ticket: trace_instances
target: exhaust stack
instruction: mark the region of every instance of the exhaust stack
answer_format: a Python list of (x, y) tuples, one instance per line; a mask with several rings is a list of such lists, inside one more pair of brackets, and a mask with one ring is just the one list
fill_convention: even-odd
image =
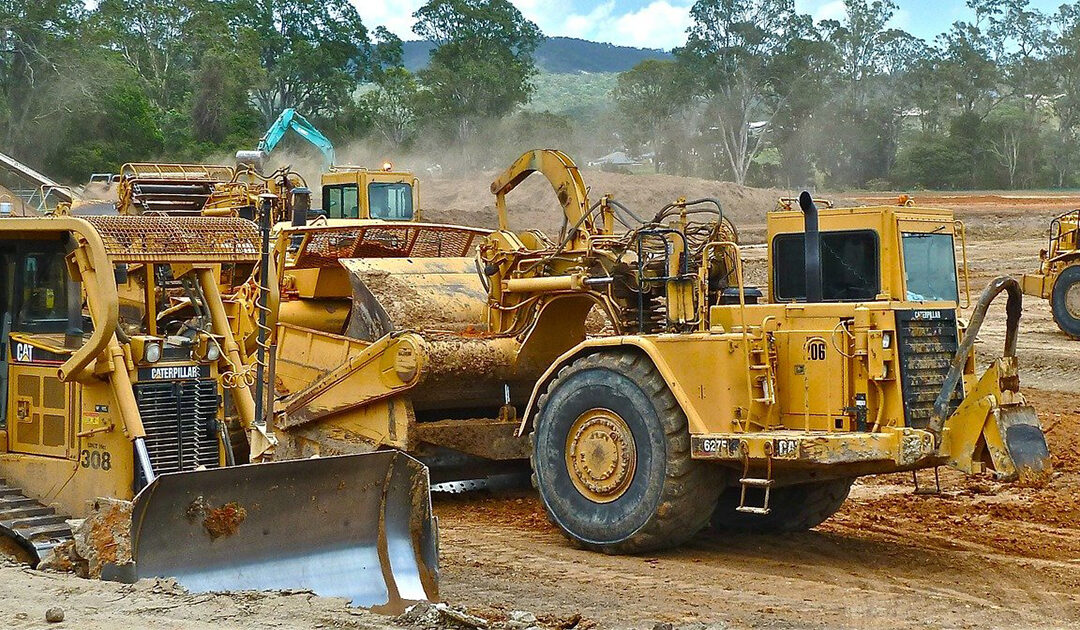
[(822, 290), (821, 248), (818, 216), (818, 209), (809, 191), (803, 191), (799, 197), (799, 204), (804, 216), (804, 250), (805, 270), (806, 302), (811, 303), (823, 301)]

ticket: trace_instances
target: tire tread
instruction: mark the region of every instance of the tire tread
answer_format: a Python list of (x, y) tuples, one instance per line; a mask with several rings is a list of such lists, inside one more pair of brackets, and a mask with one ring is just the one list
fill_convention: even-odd
[[(635, 554), (678, 546), (692, 537), (708, 523), (713, 511), (702, 507), (714, 505), (720, 489), (715, 468), (705, 463), (691, 459), (687, 419), (663, 377), (648, 358), (638, 351), (597, 352), (578, 359), (560, 370), (539, 398), (537, 406), (537, 421), (542, 414), (549, 396), (562, 382), (579, 371), (598, 368), (613, 369), (632, 380), (654, 400), (654, 407), (667, 439), (667, 460), (665, 480), (658, 505), (652, 517), (630, 537), (617, 543), (598, 544), (580, 540), (564, 530), (566, 536), (584, 548), (609, 554)], [(534, 428), (531, 461), (534, 472), (537, 464), (536, 432)], [(545, 503), (545, 512), (549, 521), (558, 526), (558, 522)], [(539, 483), (535, 472), (532, 477), (535, 487)]]

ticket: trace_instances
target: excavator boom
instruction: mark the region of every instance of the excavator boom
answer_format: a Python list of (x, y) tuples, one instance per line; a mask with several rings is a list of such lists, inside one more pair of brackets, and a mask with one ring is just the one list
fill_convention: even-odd
[(302, 115), (292, 108), (286, 108), (269, 128), (259, 142), (257, 151), (266, 154), (272, 152), (287, 132), (291, 129), (318, 149), (322, 154), (328, 167), (336, 162), (333, 143)]

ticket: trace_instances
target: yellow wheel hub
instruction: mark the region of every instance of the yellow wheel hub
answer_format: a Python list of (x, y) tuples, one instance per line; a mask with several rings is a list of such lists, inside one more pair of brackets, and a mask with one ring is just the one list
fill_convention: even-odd
[(1072, 284), (1066, 291), (1064, 303), (1067, 311), (1073, 318), (1080, 319), (1080, 282)]
[(632, 433), (623, 419), (616, 413), (606, 409), (595, 408), (587, 411), (577, 418), (571, 426), (567, 439), (565, 454), (567, 468), (572, 482), (583, 495), (592, 501), (599, 503), (612, 502), (624, 494), (632, 482), (636, 466), (636, 449)]

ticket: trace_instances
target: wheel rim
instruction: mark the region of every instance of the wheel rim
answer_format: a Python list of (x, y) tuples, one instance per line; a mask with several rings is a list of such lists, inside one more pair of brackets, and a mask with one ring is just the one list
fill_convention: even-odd
[(636, 467), (636, 447), (632, 433), (624, 420), (616, 413), (608, 409), (594, 408), (582, 413), (570, 427), (565, 452), (566, 465), (571, 481), (583, 496), (597, 503), (609, 503), (621, 497), (631, 485)]
[(1075, 282), (1066, 290), (1064, 303), (1067, 311), (1072, 318), (1076, 319), (1080, 319), (1080, 282)]

